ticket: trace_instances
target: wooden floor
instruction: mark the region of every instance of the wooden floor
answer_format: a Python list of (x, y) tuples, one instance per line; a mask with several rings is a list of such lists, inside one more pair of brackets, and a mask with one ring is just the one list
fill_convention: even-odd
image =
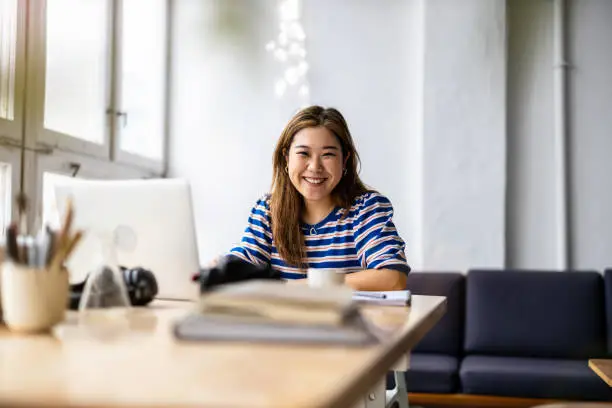
[(498, 408), (508, 408), (512, 407), (521, 408), (529, 408), (541, 405), (564, 402), (563, 401), (543, 399), (505, 397), (478, 395), (456, 394), (433, 394), (409, 393), (409, 402), (410, 406), (436, 407), (436, 408), (451, 407), (459, 407)]

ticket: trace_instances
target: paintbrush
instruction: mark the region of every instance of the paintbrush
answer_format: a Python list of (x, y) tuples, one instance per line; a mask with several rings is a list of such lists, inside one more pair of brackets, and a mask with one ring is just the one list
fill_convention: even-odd
[(53, 270), (59, 269), (72, 252), (82, 237), (83, 233), (79, 230), (73, 237), (71, 234), (71, 230), (73, 219), (73, 209), (72, 200), (68, 199), (65, 216), (60, 232), (56, 234), (55, 239), (54, 250), (50, 264), (50, 269)]
[(50, 265), (53, 259), (55, 253), (57, 249), (57, 240), (56, 233), (48, 226), (46, 226), (45, 231), (47, 236), (48, 244), (48, 248), (46, 252), (46, 256), (44, 261), (44, 265), (46, 266)]
[(27, 196), (22, 192), (17, 195), (16, 200), (18, 211), (18, 220), (19, 234), (27, 235), (27, 219), (26, 215), (28, 202)]
[(17, 239), (18, 231), (17, 226), (13, 221), (7, 229), (6, 246), (8, 252), (8, 256), (15, 262), (20, 262), (19, 257), (19, 251), (17, 243)]
[(72, 224), (73, 218), (73, 207), (72, 200), (69, 198), (67, 201), (65, 216), (60, 230), (57, 237), (57, 245), (56, 249), (58, 250), (63, 247), (68, 245), (70, 239), (69, 235)]
[(69, 258), (78, 243), (82, 238), (83, 236), (83, 232), (81, 231), (77, 231), (73, 237), (71, 239), (67, 247), (66, 252), (64, 257), (64, 261)]

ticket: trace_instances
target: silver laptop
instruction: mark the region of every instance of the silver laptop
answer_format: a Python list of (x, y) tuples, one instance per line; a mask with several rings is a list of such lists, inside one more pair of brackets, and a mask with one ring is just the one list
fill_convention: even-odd
[(199, 265), (190, 186), (187, 181), (180, 179), (117, 180), (109, 181), (72, 179), (58, 182), (55, 186), (55, 195), (59, 216), (63, 219), (68, 197), (72, 198), (74, 210), (74, 227), (85, 231), (84, 237), (67, 263), (72, 282), (82, 281), (88, 273), (102, 262), (101, 239), (110, 239), (114, 242), (119, 265), (128, 267), (142, 267), (152, 271), (157, 279), (159, 290), (157, 298), (187, 300), (196, 299), (200, 288), (190, 280), (198, 271)]

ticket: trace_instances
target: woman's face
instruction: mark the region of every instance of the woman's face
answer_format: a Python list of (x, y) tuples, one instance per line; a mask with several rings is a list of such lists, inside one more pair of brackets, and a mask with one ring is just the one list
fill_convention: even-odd
[(287, 155), (288, 171), (291, 182), (307, 202), (314, 202), (330, 200), (331, 193), (342, 178), (345, 161), (339, 141), (331, 131), (324, 127), (313, 127), (303, 129), (295, 134)]

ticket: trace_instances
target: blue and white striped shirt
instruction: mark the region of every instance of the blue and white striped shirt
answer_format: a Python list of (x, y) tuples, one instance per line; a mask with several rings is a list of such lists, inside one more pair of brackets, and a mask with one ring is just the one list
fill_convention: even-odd
[[(368, 192), (356, 197), (346, 217), (342, 218), (345, 209), (337, 207), (322, 221), (314, 225), (302, 223), (301, 227), (305, 237), (307, 263), (309, 268), (334, 268), (349, 273), (367, 269), (393, 269), (406, 273), (410, 271), (404, 251), (405, 243), (398, 234), (392, 220), (393, 210), (391, 202), (384, 196), (375, 192)], [(295, 279), (304, 278), (306, 271), (286, 264), (279, 254), (272, 235), (269, 198), (269, 194), (259, 199), (251, 211), (247, 227), (240, 243), (229, 253), (253, 264), (270, 264), (272, 268), (279, 271), (283, 279)]]

